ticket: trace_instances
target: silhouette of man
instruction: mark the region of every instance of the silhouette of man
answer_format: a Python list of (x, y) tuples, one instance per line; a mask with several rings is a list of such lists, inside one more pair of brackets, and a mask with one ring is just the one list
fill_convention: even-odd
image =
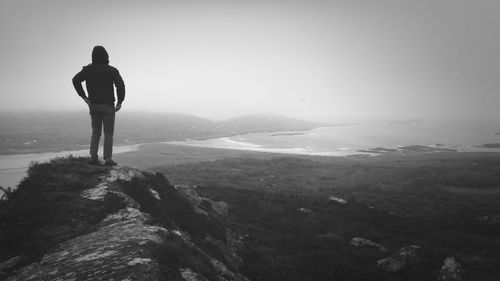
[[(109, 57), (107, 52), (103, 46), (94, 46), (92, 53), (92, 63), (86, 66), (72, 78), (73, 85), (79, 96), (82, 97), (89, 107), (91, 119), (92, 133), (90, 148), (91, 164), (98, 164), (98, 148), (102, 129), (104, 129), (104, 147), (103, 152), (104, 164), (108, 166), (113, 166), (118, 164), (112, 160), (113, 137), (115, 118), (115, 112), (119, 111), (125, 96), (125, 88), (123, 80), (118, 70), (109, 65)], [(88, 97), (83, 89), (82, 84), (85, 80)], [(113, 85), (116, 87), (117, 103), (115, 108), (115, 95)]]

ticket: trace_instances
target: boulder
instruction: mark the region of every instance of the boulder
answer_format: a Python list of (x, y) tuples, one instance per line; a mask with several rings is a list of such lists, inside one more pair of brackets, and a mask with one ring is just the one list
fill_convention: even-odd
[(227, 203), (223, 201), (214, 201), (210, 199), (206, 198), (203, 198), (203, 202), (207, 202), (210, 208), (216, 213), (220, 215), (227, 216), (229, 211), (229, 207)]
[(207, 281), (207, 279), (202, 276), (201, 276), (189, 268), (181, 268), (181, 277), (186, 281)]
[(192, 187), (187, 185), (175, 185), (174, 187), (178, 190), (180, 194), (191, 202), (195, 208), (195, 210), (199, 213), (206, 215), (208, 214), (207, 211), (213, 211), (220, 215), (228, 215), (229, 207), (227, 203), (222, 201), (214, 201), (210, 199), (202, 197), (197, 194), (195, 190), (197, 186)]
[(334, 202), (341, 205), (344, 205), (348, 203), (346, 200), (338, 197), (333, 196), (329, 196), (328, 199), (329, 201)]
[(461, 264), (457, 262), (455, 258), (453, 257), (447, 257), (444, 261), (443, 265), (439, 273), (438, 280), (441, 281), (460, 281), (464, 280), (463, 274), (464, 274)]
[(364, 238), (359, 237), (355, 237), (351, 239), (350, 244), (357, 247), (366, 246), (374, 247), (379, 249), (382, 252), (386, 252), (387, 250), (388, 249), (384, 246), (380, 244)]
[(484, 216), (479, 219), (480, 222), (490, 224), (500, 224), (500, 215), (495, 215), (493, 216)]
[(421, 247), (416, 245), (412, 245), (410, 246), (404, 247), (396, 251), (386, 258), (378, 260), (377, 263), (378, 266), (386, 271), (391, 272), (396, 272), (408, 267), (416, 264), (421, 261)]
[(305, 214), (312, 214), (312, 210), (311, 210), (307, 208), (298, 208), (297, 211), (298, 211)]

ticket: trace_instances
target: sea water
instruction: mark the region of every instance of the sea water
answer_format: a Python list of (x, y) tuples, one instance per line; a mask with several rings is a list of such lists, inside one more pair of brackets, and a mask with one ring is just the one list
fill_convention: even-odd
[[(492, 143), (500, 143), (500, 123), (495, 120), (486, 121), (482, 120), (446, 121), (420, 121), (414, 122), (370, 122), (354, 124), (322, 127), (306, 131), (291, 131), (259, 133), (253, 133), (203, 140), (191, 140), (167, 142), (173, 144), (206, 147), (236, 149), (267, 152), (308, 155), (341, 156), (360, 154), (376, 154), (363, 151), (379, 147), (393, 149), (404, 146), (420, 145), (425, 146), (454, 149), (461, 152), (477, 151), (492, 152), (500, 152), (500, 148), (485, 148), (480, 145)], [(58, 156), (64, 156), (70, 154), (77, 156), (89, 154), (87, 150), (67, 151), (53, 153), (47, 153), (12, 155), (0, 155), (0, 185), (4, 187), (14, 187), (26, 174), (26, 170), (31, 162), (44, 162)], [(114, 153), (120, 153), (137, 150), (140, 145), (116, 146)]]
[(358, 154), (373, 154), (365, 151), (376, 148), (396, 149), (401, 147), (417, 145), (452, 149), (462, 152), (475, 151), (500, 152), (500, 149), (481, 147), (485, 144), (500, 143), (500, 127), (495, 122), (477, 121), (425, 121), (419, 120), (411, 122), (392, 122), (364, 123), (321, 127), (308, 131), (251, 133), (228, 137), (224, 137), (205, 140), (193, 140), (170, 142), (176, 144), (205, 147), (236, 149), (256, 151), (311, 155), (338, 156), (344, 156)]

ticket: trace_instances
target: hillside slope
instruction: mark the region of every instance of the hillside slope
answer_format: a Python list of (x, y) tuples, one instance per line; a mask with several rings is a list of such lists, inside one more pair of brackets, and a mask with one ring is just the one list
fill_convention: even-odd
[[(0, 280), (209, 280), (300, 281), (304, 280), (385, 281), (432, 281), (497, 280), (499, 275), (500, 223), (497, 200), (499, 195), (456, 195), (432, 189), (433, 181), (452, 179), (457, 183), (495, 183), (499, 162), (497, 158), (489, 158), (454, 161), (452, 166), (441, 167), (443, 158), (431, 169), (423, 163), (395, 162), (394, 166), (326, 163), (304, 159), (285, 157), (273, 159), (230, 159), (166, 167), (160, 170), (177, 185), (173, 186), (161, 173), (139, 172), (136, 168), (89, 166), (84, 158), (69, 157), (31, 166), (26, 177), (15, 192), (9, 193), (7, 201), (0, 201)], [(462, 181), (453, 174), (467, 175), (459, 168), (469, 169), (471, 161), (479, 168)], [(381, 180), (393, 189), (385, 191), (378, 187)], [(417, 208), (415, 212), (407, 213), (408, 207)], [(363, 183), (374, 183), (376, 190)], [(474, 200), (465, 206), (463, 199)]]
[(215, 202), (200, 197), (187, 188), (176, 189), (160, 174), (147, 173), (128, 167), (111, 168), (87, 165), (85, 158), (71, 158), (55, 159), (48, 163), (32, 165), (18, 189), (9, 195), (9, 199), (0, 204), (0, 280), (248, 280), (237, 271), (242, 261), (235, 253), (238, 235), (220, 222), (224, 204)]
[[(245, 249), (240, 254), (244, 261), (241, 271), (249, 278), (256, 281), (283, 280), (289, 281), (318, 280), (386, 281), (487, 280), (496, 281), (500, 275), (500, 216), (499, 193), (481, 193), (488, 190), (494, 192), (499, 184), (500, 160), (497, 155), (455, 153), (426, 156), (355, 158), (302, 159), (295, 157), (279, 157), (271, 159), (230, 158), (207, 162), (168, 165), (154, 168), (168, 177), (171, 182), (197, 186), (196, 191), (202, 196), (229, 204), (229, 216), (246, 228)], [(451, 278), (444, 272), (451, 268), (457, 269)], [(412, 258), (407, 261), (391, 258), (404, 256)], [(397, 271), (393, 264), (405, 265)]]

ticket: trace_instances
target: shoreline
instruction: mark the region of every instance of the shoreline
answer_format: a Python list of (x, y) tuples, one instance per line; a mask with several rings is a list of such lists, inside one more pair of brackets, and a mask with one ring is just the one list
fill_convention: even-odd
[(400, 155), (422, 154), (443, 153), (447, 152), (454, 153), (468, 153), (472, 152), (491, 153), (496, 153), (500, 152), (500, 148), (494, 148), (477, 145), (472, 145), (460, 148), (456, 147), (451, 148), (440, 145), (422, 145), (418, 144), (410, 145), (402, 145), (391, 148), (385, 147), (377, 147), (364, 149), (346, 148), (336, 148), (335, 150), (319, 149), (308, 147), (278, 148), (273, 148), (241, 141), (234, 141), (226, 137), (220, 137), (206, 140), (192, 140), (176, 141), (160, 142), (157, 144), (164, 144), (197, 147), (204, 148), (227, 149), (266, 153), (272, 153), (290, 155), (312, 156), (331, 157), (349, 157), (362, 155), (367, 156)]
[[(256, 153), (266, 153), (296, 156), (344, 157), (363, 156), (405, 155), (412, 154), (419, 154), (442, 153), (446, 152), (453, 153), (500, 153), (500, 147), (489, 147), (484, 145), (471, 145), (466, 148), (449, 148), (440, 144), (430, 145), (422, 145), (418, 144), (402, 146), (397, 146), (393, 148), (383, 147), (376, 147), (364, 149), (351, 149), (351, 153), (340, 153), (332, 151), (315, 151), (300, 147), (290, 148), (271, 148), (256, 144), (234, 141), (227, 141), (240, 146), (233, 146), (198, 144), (202, 142), (224, 140), (237, 136), (242, 136), (254, 133), (269, 133), (271, 137), (278, 136), (287, 136), (304, 135), (313, 130), (319, 128), (332, 126), (323, 126), (308, 130), (252, 132), (212, 137), (204, 137), (188, 138), (180, 140), (174, 140), (125, 144), (117, 145), (113, 147), (113, 153), (118, 154), (137, 151), (143, 146), (152, 145), (170, 145), (213, 149), (238, 150)], [(7, 165), (7, 168), (2, 165), (5, 158), (13, 158), (11, 159), (31, 157), (38, 161), (37, 159), (49, 159), (60, 156), (69, 155), (79, 156), (88, 154), (89, 148), (84, 149), (66, 150), (41, 150), (36, 152), (24, 153), (20, 153), (0, 154), (0, 171), (7, 169), (21, 168), (25, 166), (17, 166)], [(337, 150), (347, 152), (350, 148), (337, 148)]]
[[(222, 134), (218, 134), (202, 136), (169, 138), (162, 140), (154, 140), (143, 142), (131, 142), (118, 144), (114, 146), (114, 150), (119, 150), (124, 147), (134, 147), (136, 151), (141, 145), (158, 144), (171, 144), (211, 148), (232, 149), (244, 150), (257, 152), (278, 153), (282, 154), (303, 155), (334, 157), (343, 157), (354, 156), (359, 154), (375, 156), (389, 154), (424, 153), (444, 152), (453, 150), (457, 152), (500, 152), (500, 143), (495, 143), (465, 144), (458, 146), (455, 144), (446, 145), (442, 143), (421, 144), (417, 139), (415, 143), (408, 143), (394, 146), (390, 145), (373, 146), (353, 147), (320, 148), (314, 147), (295, 147), (279, 148), (231, 139), (239, 136), (242, 137), (253, 134), (268, 134), (270, 138), (278, 137), (297, 136), (306, 135), (322, 128), (359, 126), (364, 124), (322, 124), (314, 127), (300, 128), (284, 130), (266, 130), (246, 131)], [(60, 146), (59, 148), (55, 147), (10, 149), (2, 149), (10, 151), (0, 154), (0, 158), (18, 155), (36, 157), (43, 154), (54, 153), (52, 154), (83, 153), (89, 150), (89, 145)], [(232, 143), (233, 145), (222, 144), (215, 145), (206, 143), (218, 141)]]
[[(470, 145), (461, 147), (447, 146), (442, 144), (428, 145), (407, 145), (365, 148), (361, 147), (299, 147), (273, 147), (266, 144), (261, 145), (243, 140), (239, 140), (234, 137), (252, 134), (268, 134), (270, 138), (303, 135), (308, 134), (322, 128), (337, 127), (344, 127), (348, 125), (333, 125), (329, 124), (312, 128), (304, 128), (292, 130), (271, 130), (254, 132), (248, 131), (237, 133), (160, 141), (125, 144), (113, 146), (116, 159), (127, 159), (124, 164), (135, 164), (140, 162), (140, 167), (149, 167), (161, 164), (162, 159), (155, 154), (164, 155), (169, 164), (175, 165), (175, 161), (166, 158), (175, 155), (176, 159), (192, 159), (188, 161), (200, 161), (206, 158), (206, 153), (210, 155), (209, 159), (219, 159), (228, 155), (232, 157), (255, 157), (254, 153), (268, 157), (294, 157), (322, 159), (362, 159), (379, 158), (385, 156), (392, 158), (437, 154), (451, 154), (455, 155), (471, 153), (478, 153), (493, 154), (500, 153), (500, 147), (488, 147), (484, 145)], [(79, 147), (73, 150), (63, 149), (59, 150), (48, 148), (28, 153), (12, 153), (0, 155), (0, 185), (5, 187), (17, 185), (24, 175), (31, 162), (43, 162), (54, 158), (68, 155), (87, 156), (89, 147)], [(187, 155), (178, 155), (175, 150), (184, 151)], [(166, 149), (165, 154), (161, 149)], [(148, 163), (149, 159), (155, 159)]]
[[(254, 133), (276, 133), (299, 132), (309, 132), (316, 129), (321, 128), (333, 127), (342, 126), (346, 125), (334, 125), (322, 124), (324, 125), (313, 127), (296, 129), (292, 130), (274, 130), (252, 131), (247, 131), (224, 134), (218, 134), (206, 136), (202, 136), (187, 138), (189, 137), (181, 138), (175, 138), (168, 140), (160, 140), (162, 141), (155, 140), (143, 142), (138, 142), (132, 141), (128, 143), (124, 144), (118, 144), (113, 147), (118, 147), (139, 145), (147, 144), (168, 142), (179, 141), (203, 141), (220, 138), (228, 138), (237, 136), (241, 136)], [(0, 155), (0, 157), (4, 156), (19, 155), (37, 154), (48, 153), (61, 153), (67, 151), (81, 151), (83, 147), (87, 152), (89, 149), (89, 145), (73, 145), (69, 149), (67, 145), (61, 145), (61, 148), (52, 147), (54, 148), (27, 148), (23, 149), (9, 148), (1, 149), (3, 150), (7, 150), (11, 151)]]
[[(149, 169), (157, 166), (180, 165), (188, 163), (209, 162), (229, 158), (266, 159), (288, 157), (313, 160), (328, 163), (352, 163), (400, 165), (408, 165), (415, 161), (423, 161), (433, 159), (451, 160), (464, 158), (493, 158), (500, 157), (500, 151), (450, 151), (428, 152), (394, 153), (372, 155), (365, 153), (352, 154), (343, 156), (319, 155), (283, 153), (269, 151), (249, 150), (186, 145), (167, 142), (158, 142), (154, 143), (144, 143), (127, 146), (115, 147), (115, 160), (122, 165), (134, 166), (143, 169)], [(83, 156), (73, 152), (79, 152), (86, 155), (89, 150), (80, 150), (78, 151), (69, 151), (33, 154), (23, 154), (0, 156), (0, 186), (5, 188), (10, 187), (15, 188), (25, 176), (31, 162), (44, 162), (56, 157), (61, 157), (69, 155)], [(14, 159), (17, 161), (8, 161)], [(4, 193), (0, 191), (0, 195)]]

